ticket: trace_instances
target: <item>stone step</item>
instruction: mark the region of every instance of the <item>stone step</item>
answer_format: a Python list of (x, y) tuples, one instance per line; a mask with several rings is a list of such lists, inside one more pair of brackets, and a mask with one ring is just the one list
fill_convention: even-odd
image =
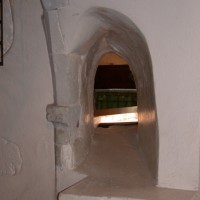
[(192, 191), (181, 190), (173, 189), (159, 188), (154, 186), (138, 187), (125, 187), (118, 185), (110, 185), (110, 184), (109, 180), (101, 182), (101, 181), (90, 178), (87, 177), (86, 179), (67, 189), (60, 193), (59, 198), (59, 200), (115, 200), (200, 200), (200, 193)]
[(140, 194), (136, 194), (131, 197), (132, 196), (127, 197), (119, 196), (93, 196), (89, 194), (85, 195), (87, 194), (80, 195), (82, 194), (71, 194), (67, 193), (67, 191), (62, 192), (59, 196), (59, 200), (199, 200), (200, 198), (200, 194), (196, 192), (182, 191), (178, 190), (162, 189), (157, 189), (157, 191), (140, 191)]

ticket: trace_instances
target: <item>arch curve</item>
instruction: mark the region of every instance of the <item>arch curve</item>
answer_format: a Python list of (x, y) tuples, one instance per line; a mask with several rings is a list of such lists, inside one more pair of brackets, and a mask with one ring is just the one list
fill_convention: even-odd
[(49, 54), (51, 63), (54, 91), (54, 104), (47, 107), (47, 119), (53, 123), (55, 127), (56, 174), (57, 190), (58, 192), (68, 187), (71, 183), (66, 182), (68, 171), (79, 165), (84, 159), (88, 153), (93, 129), (93, 93), (94, 81), (98, 62), (105, 53), (113, 52), (124, 58), (128, 63), (136, 82), (138, 98), (138, 116), (139, 118), (138, 131), (139, 144), (145, 156), (150, 169), (154, 177), (157, 178), (158, 158), (158, 131), (153, 77), (151, 59), (147, 43), (142, 33), (132, 21), (124, 15), (112, 9), (99, 7), (94, 7), (86, 11), (79, 17), (78, 24), (74, 23), (72, 27), (74, 33), (69, 44), (64, 40), (63, 35), (68, 34), (67, 29), (63, 29), (60, 33), (61, 25), (55, 26), (55, 21), (58, 20), (58, 15), (54, 9), (47, 13), (44, 13)]
[(93, 117), (93, 101), (92, 103), (94, 80), (97, 68), (97, 64), (100, 59), (105, 53), (112, 52), (117, 54), (124, 58), (127, 61), (135, 79), (136, 83), (138, 98), (138, 132), (140, 146), (145, 156), (150, 169), (154, 177), (157, 178), (158, 162), (158, 132), (155, 97), (154, 92), (154, 85), (151, 60), (149, 50), (144, 36), (134, 23), (121, 13), (107, 8), (93, 8), (87, 11), (87, 17), (89, 15), (95, 18), (100, 25), (94, 28), (92, 37), (88, 41), (77, 48), (75, 52), (79, 52), (84, 58), (84, 64), (81, 69), (81, 87), (80, 92), (81, 102), (83, 102), (83, 106), (82, 119), (88, 113)]

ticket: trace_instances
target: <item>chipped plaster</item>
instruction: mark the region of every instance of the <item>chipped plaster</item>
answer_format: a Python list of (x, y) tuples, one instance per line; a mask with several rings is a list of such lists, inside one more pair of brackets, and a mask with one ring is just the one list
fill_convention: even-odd
[(21, 154), (19, 147), (15, 144), (3, 138), (0, 138), (0, 172), (0, 176), (13, 176), (19, 174), (21, 170), (23, 162)]

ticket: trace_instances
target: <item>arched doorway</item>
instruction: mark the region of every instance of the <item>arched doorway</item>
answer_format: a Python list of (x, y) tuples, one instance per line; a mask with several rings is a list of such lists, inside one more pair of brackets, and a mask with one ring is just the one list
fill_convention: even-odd
[[(71, 190), (75, 193), (80, 190), (83, 192), (82, 195), (87, 195), (92, 196), (105, 195), (109, 188), (117, 188), (122, 191), (125, 188), (129, 188), (128, 192), (138, 187), (147, 187), (153, 185), (152, 177), (147, 169), (143, 164), (138, 146), (137, 136), (137, 125), (134, 121), (128, 122), (122, 119), (120, 122), (109, 122), (109, 128), (103, 129), (101, 123), (100, 129), (98, 126), (93, 132), (92, 142), (87, 159), (76, 169), (81, 173), (87, 174), (89, 176)], [(129, 68), (128, 63), (121, 57), (114, 53), (109, 52), (103, 55), (100, 59), (95, 76), (91, 76), (94, 80), (94, 97), (95, 101), (99, 101), (99, 97), (101, 102), (96, 102), (96, 105), (94, 103), (94, 118), (96, 118), (95, 113), (108, 113), (108, 117), (113, 112), (130, 109), (130, 106), (137, 106), (137, 102), (132, 98), (132, 102), (126, 101), (130, 97), (135, 97), (130, 89), (136, 89), (135, 83), (132, 79), (128, 80), (132, 73)], [(111, 62), (113, 56), (118, 59), (123, 60), (122, 64), (115, 62)], [(109, 63), (105, 62), (105, 57), (108, 58)], [(116, 194), (116, 190), (113, 189), (114, 193), (114, 197)], [(121, 80), (117, 79), (120, 74)], [(90, 187), (89, 191), (84, 189)], [(98, 191), (96, 191), (97, 185), (98, 187)], [(105, 128), (105, 121), (103, 125)]]
[[(53, 122), (55, 127), (56, 174), (58, 192), (71, 184), (67, 183), (70, 178), (74, 180), (72, 170), (78, 166), (84, 161), (88, 154), (91, 142), (91, 137), (93, 130), (93, 119), (94, 115), (93, 98), (94, 92), (93, 88), (99, 59), (108, 52), (112, 52), (124, 58), (129, 64), (130, 69), (135, 79), (137, 90), (138, 124), (138, 138), (140, 147), (143, 152), (149, 168), (155, 179), (157, 178), (158, 158), (158, 133), (154, 87), (152, 68), (150, 55), (145, 38), (141, 32), (133, 22), (124, 15), (114, 10), (106, 8), (91, 8), (84, 13), (77, 27), (77, 33), (81, 34), (75, 42), (74, 48), (64, 54), (62, 50), (57, 52), (56, 40), (54, 45), (50, 45), (50, 54), (54, 91), (54, 104), (47, 107), (47, 116), (48, 120)], [(51, 35), (55, 35), (54, 29), (49, 27), (49, 35), (52, 40)]]

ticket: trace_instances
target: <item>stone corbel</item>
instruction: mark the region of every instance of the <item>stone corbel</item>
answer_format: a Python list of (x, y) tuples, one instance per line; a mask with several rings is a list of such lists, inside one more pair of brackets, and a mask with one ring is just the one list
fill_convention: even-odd
[(47, 120), (53, 123), (54, 125), (55, 126), (59, 124), (67, 127), (79, 127), (79, 121), (80, 111), (80, 107), (78, 106), (64, 106), (52, 105), (48, 105), (46, 110), (47, 112)]

